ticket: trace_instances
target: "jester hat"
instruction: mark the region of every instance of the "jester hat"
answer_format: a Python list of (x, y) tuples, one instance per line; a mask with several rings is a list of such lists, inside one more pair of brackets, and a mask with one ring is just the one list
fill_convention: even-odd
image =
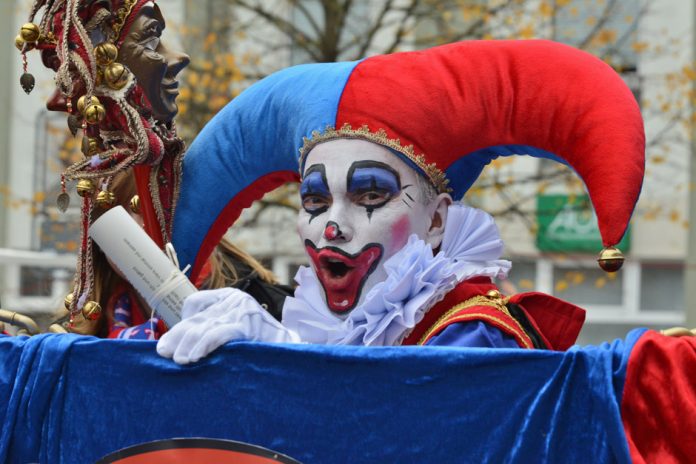
[(388, 147), (427, 179), (439, 192), (450, 191), (455, 199), (461, 198), (481, 173), (486, 164), (500, 156), (523, 154), (554, 160), (570, 166), (584, 181), (595, 209), (604, 246), (616, 245), (624, 234), (640, 192), (644, 171), (644, 131), (639, 107), (631, 91), (611, 67), (590, 54), (559, 43), (536, 41), (467, 41), (419, 51), (377, 56), (354, 62), (310, 64), (292, 67), (273, 74), (252, 86), (221, 110), (206, 126), (186, 153), (181, 191), (174, 221), (173, 238), (181, 262), (193, 265), (191, 278), (196, 278), (216, 243), (250, 203), (285, 182), (298, 180), (306, 154), (319, 143), (338, 138), (360, 138)]

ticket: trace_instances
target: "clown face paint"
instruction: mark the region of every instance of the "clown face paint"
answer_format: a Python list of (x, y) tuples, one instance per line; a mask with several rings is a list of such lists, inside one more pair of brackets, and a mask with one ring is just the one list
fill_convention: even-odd
[(424, 192), (419, 189), (419, 174), (386, 148), (367, 141), (351, 139), (340, 139), (318, 145), (307, 156), (301, 187), (302, 207), (298, 217), (298, 230), (325, 294), (327, 306), (336, 314), (345, 314), (354, 308), (374, 285), (387, 277), (382, 264), (406, 244), (411, 233), (424, 238), (431, 225), (432, 208), (426, 204)]

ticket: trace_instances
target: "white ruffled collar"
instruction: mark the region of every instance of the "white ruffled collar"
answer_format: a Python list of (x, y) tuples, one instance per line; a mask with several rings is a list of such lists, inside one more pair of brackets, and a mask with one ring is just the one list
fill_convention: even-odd
[(431, 247), (415, 235), (410, 237), (407, 245), (385, 262), (387, 278), (374, 286), (366, 296), (363, 302), (350, 312), (346, 318), (339, 318), (330, 311), (324, 302), (322, 287), (313, 269), (303, 266), (298, 270), (295, 279), (298, 284), (294, 297), (286, 298), (283, 310), (283, 325), (297, 332), (302, 340), (308, 343), (385, 346), (399, 344), (415, 325), (421, 321), (426, 311), (439, 301), (461, 281), (477, 276), (502, 278), (506, 276), (511, 266), (509, 261), (499, 259), (504, 246), (492, 217), (483, 211), (457, 203), (450, 206), (441, 251), (433, 257)]

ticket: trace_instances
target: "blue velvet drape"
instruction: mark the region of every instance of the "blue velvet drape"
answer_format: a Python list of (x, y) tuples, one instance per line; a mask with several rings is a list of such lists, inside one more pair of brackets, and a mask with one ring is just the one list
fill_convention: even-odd
[(0, 462), (88, 463), (119, 449), (152, 440), (179, 437), (227, 438), (267, 447), (307, 463), (433, 463), (630, 462), (619, 407), (628, 356), (641, 331), (634, 331), (625, 340), (597, 347), (573, 348), (567, 352), (435, 347), (374, 348), (232, 343), (196, 365), (182, 367), (156, 355), (154, 342), (98, 339), (71, 335), (43, 335), (30, 338), (0, 337), (0, 414), (4, 417), (0, 439)]

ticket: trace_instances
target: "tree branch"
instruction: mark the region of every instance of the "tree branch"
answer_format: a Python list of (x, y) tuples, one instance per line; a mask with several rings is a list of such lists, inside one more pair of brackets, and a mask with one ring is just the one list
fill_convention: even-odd
[(599, 20), (595, 24), (593, 28), (585, 37), (581, 42), (576, 45), (577, 48), (584, 49), (589, 45), (592, 40), (604, 27), (611, 16), (611, 12), (612, 12), (616, 5), (616, 0), (609, 0)]
[(313, 40), (302, 31), (296, 27), (290, 22), (280, 17), (265, 10), (259, 5), (251, 5), (244, 0), (232, 0), (233, 4), (249, 11), (255, 13), (273, 25), (290, 39), (294, 44), (307, 52), (314, 61), (320, 61), (321, 57), (312, 49)]

